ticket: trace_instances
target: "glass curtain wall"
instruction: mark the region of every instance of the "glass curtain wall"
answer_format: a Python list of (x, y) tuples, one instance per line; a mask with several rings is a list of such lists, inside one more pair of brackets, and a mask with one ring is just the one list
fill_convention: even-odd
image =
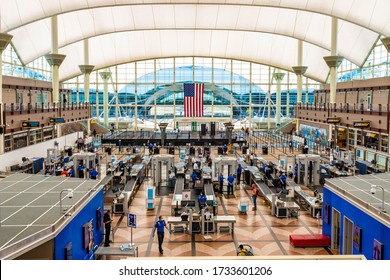
[[(248, 62), (228, 59), (193, 57), (179, 57), (175, 58), (154, 59), (123, 64), (92, 72), (90, 82), (90, 101), (93, 106), (92, 115), (96, 118), (96, 97), (99, 101), (98, 114), (100, 119), (103, 119), (103, 94), (104, 82), (99, 72), (111, 71), (111, 77), (108, 81), (109, 117), (111, 123), (116, 122), (116, 112), (118, 112), (118, 122), (129, 121), (129, 128), (147, 128), (158, 129), (155, 124), (163, 121), (169, 123), (169, 128), (177, 127), (178, 123), (192, 121), (184, 117), (184, 83), (204, 83), (204, 117), (212, 121), (231, 121), (239, 127), (248, 127), (251, 123), (254, 130), (259, 122), (267, 122), (269, 115), (274, 122), (276, 110), (276, 81), (271, 78), (276, 69), (272, 67)], [(293, 72), (281, 71), (286, 74), (281, 82), (281, 120), (285, 121), (293, 116), (296, 102), (296, 76)], [(83, 75), (64, 82), (62, 87), (73, 90), (72, 102), (76, 102), (78, 96), (80, 102), (84, 101), (83, 82)], [(302, 102), (314, 103), (313, 91), (320, 88), (319, 83), (309, 79), (304, 79)], [(270, 102), (270, 113), (268, 116), (268, 102)]]

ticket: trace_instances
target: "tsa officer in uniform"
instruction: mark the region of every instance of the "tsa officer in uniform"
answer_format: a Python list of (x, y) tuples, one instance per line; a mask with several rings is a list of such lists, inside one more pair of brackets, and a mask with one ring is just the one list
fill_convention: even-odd
[(159, 250), (160, 254), (163, 254), (163, 250), (162, 245), (164, 237), (164, 228), (166, 228), (170, 234), (170, 231), (167, 226), (165, 220), (163, 220), (163, 218), (160, 214), (159, 219), (155, 224), (154, 230), (152, 236), (153, 237), (155, 236), (155, 232), (157, 229), (158, 240)]

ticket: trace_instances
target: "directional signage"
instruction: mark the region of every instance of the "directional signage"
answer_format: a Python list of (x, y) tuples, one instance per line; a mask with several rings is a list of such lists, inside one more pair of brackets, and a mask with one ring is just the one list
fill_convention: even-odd
[(64, 118), (55, 118), (51, 117), (50, 119), (49, 117), (49, 123), (65, 123), (65, 122)]
[(134, 214), (128, 214), (128, 227), (135, 228), (136, 228), (136, 215)]
[(33, 128), (40, 127), (40, 122), (38, 121), (22, 121), (21, 123), (21, 127), (24, 128)]
[(370, 127), (370, 121), (356, 121), (358, 122), (353, 122), (353, 126), (356, 128), (365, 128)]
[(327, 123), (340, 123), (340, 118), (339, 117), (336, 117), (332, 118), (327, 118)]

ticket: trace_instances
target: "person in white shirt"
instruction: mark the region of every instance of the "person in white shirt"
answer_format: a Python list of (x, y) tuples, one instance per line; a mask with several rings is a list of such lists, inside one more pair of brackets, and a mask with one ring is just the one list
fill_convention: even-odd
[(194, 171), (195, 170), (199, 169), (198, 164), (195, 162), (193, 166)]

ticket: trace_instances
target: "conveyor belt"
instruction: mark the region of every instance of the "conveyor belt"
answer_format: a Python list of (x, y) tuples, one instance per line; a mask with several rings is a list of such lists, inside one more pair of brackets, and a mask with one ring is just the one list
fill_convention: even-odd
[(130, 179), (127, 183), (124, 189), (125, 192), (132, 192), (134, 189), (136, 185), (137, 178), (134, 177)]
[(258, 181), (254, 181), (254, 182), (262, 194), (264, 196), (271, 195), (273, 193), (270, 188), (263, 183), (264, 182)]
[(176, 183), (174, 191), (174, 195), (181, 195), (183, 191), (184, 187), (184, 178), (180, 178), (182, 177), (176, 179)]
[(209, 184), (205, 184), (204, 187), (205, 195), (208, 196), (214, 196), (214, 192), (213, 187), (211, 183), (207, 183)]

